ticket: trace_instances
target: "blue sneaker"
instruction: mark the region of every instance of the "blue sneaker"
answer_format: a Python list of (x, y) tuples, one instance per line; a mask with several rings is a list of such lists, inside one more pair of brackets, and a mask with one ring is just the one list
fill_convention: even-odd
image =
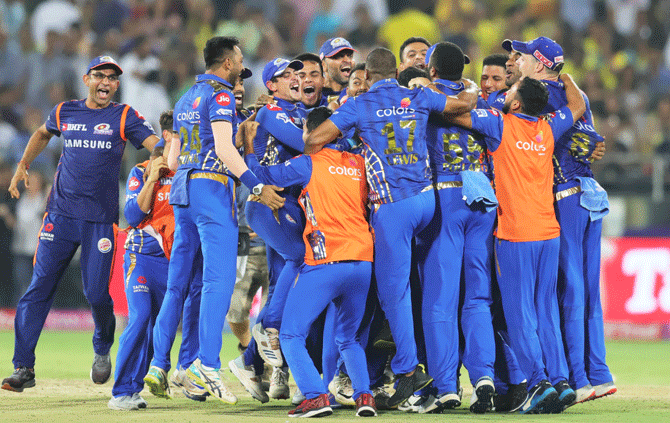
[(567, 381), (563, 380), (555, 384), (554, 387), (558, 393), (558, 397), (554, 402), (551, 408), (550, 412), (556, 414), (563, 412), (564, 410), (575, 402), (576, 398), (576, 394)]
[(328, 392), (328, 397), (330, 404), (331, 409), (339, 409), (343, 408), (343, 405), (338, 402), (337, 401), (332, 393)]
[(550, 406), (558, 399), (558, 394), (555, 388), (546, 380), (542, 380), (532, 388), (526, 401), (520, 409), (520, 414), (545, 414), (550, 412)]

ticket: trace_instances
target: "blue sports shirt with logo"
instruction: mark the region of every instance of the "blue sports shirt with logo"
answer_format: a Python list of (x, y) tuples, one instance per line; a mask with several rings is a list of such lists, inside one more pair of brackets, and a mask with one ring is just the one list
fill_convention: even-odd
[(233, 176), (216, 154), (214, 138), (212, 130), (212, 123), (218, 121), (231, 122), (233, 129), (232, 143), (234, 141), (237, 130), (237, 116), (234, 96), (231, 91), (232, 87), (228, 81), (211, 74), (202, 74), (196, 76), (196, 82), (180, 99), (176, 104), (173, 113), (174, 119), (173, 130), (178, 132), (181, 143), (181, 150), (179, 158), (179, 170), (186, 169), (193, 169), (225, 174)]
[(372, 203), (384, 203), (397, 201), (414, 196), (431, 184), (431, 172), (428, 161), (428, 149), (426, 143), (426, 129), (429, 115), (433, 112), (440, 113), (444, 111), (447, 100), (445, 96), (429, 89), (410, 89), (400, 86), (396, 80), (391, 78), (379, 81), (372, 85), (369, 91), (347, 101), (333, 113), (330, 119), (343, 134), (353, 128), (357, 128), (364, 145), (363, 152), (366, 162), (366, 174), (370, 189), (369, 198)]
[(73, 218), (100, 223), (117, 223), (119, 215), (119, 176), (122, 156), (127, 140), (138, 149), (142, 148), (142, 142), (148, 137), (155, 134), (150, 124), (136, 111), (130, 106), (113, 102), (104, 109), (89, 109), (83, 99), (63, 102), (52, 109), (46, 122), (46, 129), (51, 133), (64, 138), (63, 149), (57, 168), (52, 189), (47, 202), (47, 211)]

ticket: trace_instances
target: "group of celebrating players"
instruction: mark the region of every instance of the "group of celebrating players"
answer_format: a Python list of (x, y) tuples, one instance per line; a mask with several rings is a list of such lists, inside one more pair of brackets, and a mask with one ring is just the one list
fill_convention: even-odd
[[(261, 76), (269, 95), (260, 97), (253, 109), (243, 108), (243, 80), (252, 76), (245, 66), (237, 38), (213, 37), (204, 48), (206, 71), (161, 120), (161, 141), (139, 113), (127, 105), (111, 102), (123, 70), (109, 55), (94, 58), (82, 79), (89, 89), (88, 99), (63, 102), (53, 109), (46, 123), (32, 135), (9, 189), (18, 198), (18, 182), (27, 180), (29, 165), (55, 134), (66, 139), (40, 234), (32, 283), (16, 308), (14, 374), (2, 381), (2, 388), (18, 392), (35, 385), (34, 351), (60, 277), (80, 244), (84, 286), (96, 325), (91, 380), (104, 384), (111, 376), (110, 350), (115, 324), (108, 284), (118, 218), (118, 175), (125, 142), (152, 150), (150, 159), (134, 167), (128, 178), (124, 211), (129, 224), (123, 268), (130, 320), (120, 339), (110, 409), (131, 410), (148, 407), (141, 395), (145, 382), (156, 397), (171, 398), (170, 382), (191, 399), (204, 402), (208, 396), (233, 405), (238, 399), (220, 380), (222, 332), (236, 282), (238, 247), (244, 249), (237, 216), (243, 212), (252, 230), (266, 245), (270, 282), (268, 297), (246, 349), (227, 367), (259, 402), (290, 398), (287, 382), (290, 369), (297, 385), (290, 417), (317, 417), (331, 414), (334, 406), (354, 406), (358, 416), (376, 416), (379, 408), (431, 414), (461, 406), (460, 363), (467, 368), (472, 386), (471, 412), (559, 413), (573, 405), (617, 392), (606, 361), (599, 284), (601, 222), (608, 209), (607, 195), (594, 179), (589, 164), (604, 154), (603, 138), (595, 131), (588, 101), (569, 75), (562, 74), (563, 50), (546, 36), (527, 42), (504, 40), (501, 47), (509, 53), (484, 58), (480, 87), (461, 76), (470, 60), (455, 43), (432, 44), (416, 36), (405, 41), (399, 50), (400, 67), (393, 52), (379, 47), (369, 53), (364, 64), (354, 64), (354, 48), (343, 37), (326, 40), (318, 54), (304, 53), (292, 60), (277, 58), (266, 65)], [(181, 320), (183, 337), (178, 362), (169, 380), (170, 352)], [(266, 365), (273, 366), (270, 387), (263, 380)]]

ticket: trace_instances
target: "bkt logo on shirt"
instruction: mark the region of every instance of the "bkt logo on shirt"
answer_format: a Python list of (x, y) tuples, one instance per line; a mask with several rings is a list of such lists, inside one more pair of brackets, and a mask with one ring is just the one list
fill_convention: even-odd
[(403, 107), (397, 108), (394, 105), (392, 108), (382, 109), (376, 111), (376, 115), (379, 117), (386, 117), (398, 115), (411, 114), (415, 113), (415, 109), (407, 107)]
[(61, 128), (61, 132), (70, 131), (75, 131), (82, 132), (87, 130), (86, 128), (86, 124), (65, 123), (63, 123)]
[(340, 175), (353, 176), (362, 177), (362, 173), (361, 169), (356, 168), (352, 168), (344, 166), (340, 166), (336, 167), (331, 165), (328, 169), (330, 174), (336, 175)]
[(112, 129), (111, 131), (111, 125), (107, 123), (100, 123), (94, 127), (94, 134), (105, 135), (112, 135), (113, 131)]

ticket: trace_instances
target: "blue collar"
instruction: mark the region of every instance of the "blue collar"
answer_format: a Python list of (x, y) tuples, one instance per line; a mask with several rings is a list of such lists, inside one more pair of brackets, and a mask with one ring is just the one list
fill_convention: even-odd
[(199, 82), (207, 80), (213, 80), (215, 81), (223, 84), (230, 89), (234, 88), (233, 87), (231, 83), (213, 74), (200, 74), (196, 76), (196, 82)]
[(512, 113), (513, 115), (525, 120), (534, 122), (538, 121), (538, 117), (525, 114), (521, 113)]
[(289, 111), (293, 111), (297, 109), (299, 103), (293, 103), (289, 101), (275, 97), (274, 98), (275, 102), (276, 101), (277, 106), (278, 106), (285, 110)]
[(383, 85), (389, 85), (400, 86), (395, 78), (388, 78), (376, 82), (370, 87), (369, 91), (372, 91), (382, 86)]
[(456, 81), (452, 81), (443, 79), (437, 79), (433, 82), (437, 85), (438, 84), (444, 85), (447, 89), (448, 88), (454, 91), (462, 91), (464, 88), (464, 84), (460, 82)]

